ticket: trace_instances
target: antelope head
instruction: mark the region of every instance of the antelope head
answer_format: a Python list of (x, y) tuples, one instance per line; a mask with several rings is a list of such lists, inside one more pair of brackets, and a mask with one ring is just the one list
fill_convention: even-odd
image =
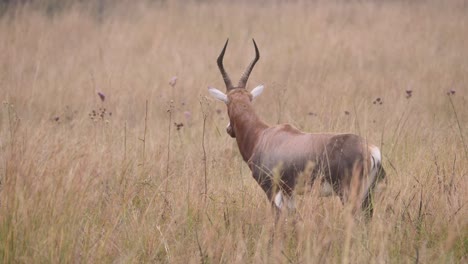
[(250, 92), (246, 90), (246, 85), (251, 72), (260, 57), (258, 49), (254, 39), (252, 38), (255, 49), (255, 57), (249, 65), (243, 74), (236, 87), (232, 83), (230, 78), (228, 74), (225, 70), (223, 65), (223, 61), (224, 55), (228, 44), (229, 38), (225, 44), (217, 60), (218, 67), (220, 71), (226, 86), (226, 93), (223, 92), (215, 88), (209, 87), (208, 89), (211, 95), (215, 98), (223, 102), (227, 105), (229, 120), (230, 118), (230, 123), (227, 125), (226, 130), (229, 135), (234, 138), (236, 137), (235, 129), (231, 126), (233, 119), (232, 112), (234, 112), (237, 104), (236, 102), (244, 102), (240, 104), (242, 105), (249, 104), (258, 96), (263, 92), (264, 86), (260, 85), (256, 87)]

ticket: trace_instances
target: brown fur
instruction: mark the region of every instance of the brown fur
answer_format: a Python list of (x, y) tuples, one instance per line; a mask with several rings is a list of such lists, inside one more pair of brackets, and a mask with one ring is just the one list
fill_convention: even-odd
[[(223, 49), (217, 60), (218, 66), (225, 82), (227, 91), (227, 100), (223, 98), (227, 105), (230, 124), (227, 128), (227, 133), (236, 139), (240, 152), (244, 160), (249, 166), (255, 179), (267, 195), (268, 198), (273, 204), (277, 190), (281, 190), (284, 195), (291, 196), (299, 177), (309, 163), (316, 164), (308, 177), (311, 185), (317, 177), (321, 176), (323, 181), (329, 182), (344, 204), (351, 198), (372, 214), (372, 205), (370, 199), (371, 192), (379, 176), (368, 178), (371, 167), (371, 159), (369, 147), (363, 138), (353, 134), (333, 134), (319, 133), (315, 134), (302, 132), (288, 124), (269, 126), (260, 119), (255, 112), (252, 103), (253, 95), (244, 88), (255, 64), (260, 58), (257, 44), (253, 41), (256, 54), (254, 59), (247, 68), (241, 79), (238, 87), (234, 87), (223, 65), (223, 58), (228, 42), (227, 40)], [(379, 163), (375, 163), (380, 169), (380, 176), (385, 174)]]
[[(309, 177), (309, 182), (313, 183), (316, 178), (320, 176), (332, 185), (335, 193), (339, 195), (343, 203), (350, 199), (350, 195), (353, 191), (353, 178), (358, 182), (354, 192), (360, 193), (364, 192), (363, 188), (370, 166), (370, 161), (367, 144), (363, 138), (353, 134), (304, 133), (288, 124), (269, 126), (259, 119), (253, 108), (251, 95), (246, 89), (233, 89), (228, 94), (229, 103), (227, 105), (231, 128), (236, 138), (240, 153), (251, 169), (253, 176), (265, 192), (271, 202), (274, 198), (273, 190), (282, 189), (286, 195), (291, 195), (296, 183), (298, 175), (304, 170), (308, 162), (313, 162), (316, 166)], [(275, 169), (280, 171), (280, 186), (274, 186), (273, 173)], [(363, 197), (362, 204), (368, 206), (369, 202)]]

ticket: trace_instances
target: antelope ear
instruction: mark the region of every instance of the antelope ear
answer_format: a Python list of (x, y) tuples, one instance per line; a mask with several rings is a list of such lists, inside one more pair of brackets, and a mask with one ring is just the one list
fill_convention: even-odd
[(254, 99), (262, 93), (264, 88), (264, 85), (260, 85), (256, 87), (251, 91), (251, 94), (253, 98)]
[(217, 89), (212, 87), (208, 87), (208, 90), (211, 95), (215, 98), (221, 101), (222, 101), (227, 104), (228, 103), (228, 99), (226, 94)]

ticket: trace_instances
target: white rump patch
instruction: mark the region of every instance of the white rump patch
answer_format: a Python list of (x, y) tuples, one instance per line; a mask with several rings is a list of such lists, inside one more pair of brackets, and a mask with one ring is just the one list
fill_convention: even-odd
[(371, 190), (370, 189), (371, 187), (375, 182), (380, 169), (382, 159), (381, 158), (381, 153), (378, 147), (371, 145), (370, 147), (369, 145), (370, 158), (370, 162), (371, 164), (369, 172), (369, 176), (366, 188), (365, 190), (366, 190), (363, 194), (363, 198), (366, 197)]
[(375, 146), (369, 146), (370, 153), (371, 159), (371, 172), (373, 173), (375, 169), (376, 174), (377, 173), (378, 167), (379, 163), (380, 165), (382, 160), (381, 158), (381, 154), (379, 148)]
[(226, 94), (217, 89), (212, 87), (208, 87), (208, 90), (211, 95), (215, 98), (221, 101), (222, 101), (227, 104), (228, 102), (228, 98)]
[(251, 91), (251, 94), (253, 98), (254, 99), (260, 95), (263, 91), (264, 87), (264, 85), (260, 85), (256, 87)]

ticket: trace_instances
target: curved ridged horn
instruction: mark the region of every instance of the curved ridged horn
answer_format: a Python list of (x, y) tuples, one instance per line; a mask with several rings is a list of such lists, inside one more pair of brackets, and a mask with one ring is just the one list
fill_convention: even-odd
[(229, 39), (227, 39), (227, 40), (222, 51), (221, 52), (217, 60), (217, 63), (220, 71), (224, 80), (226, 87), (226, 88), (228, 91), (232, 89), (233, 89), (233, 87), (230, 79), (227, 73), (224, 68), (223, 63), (223, 59), (225, 52), (226, 48), (228, 44)]
[(255, 57), (254, 59), (247, 68), (239, 81), (238, 86), (240, 88), (245, 88), (246, 85), (250, 74), (257, 61), (258, 61), (260, 57), (258, 48), (254, 39), (253, 40), (252, 38), (255, 49)]

